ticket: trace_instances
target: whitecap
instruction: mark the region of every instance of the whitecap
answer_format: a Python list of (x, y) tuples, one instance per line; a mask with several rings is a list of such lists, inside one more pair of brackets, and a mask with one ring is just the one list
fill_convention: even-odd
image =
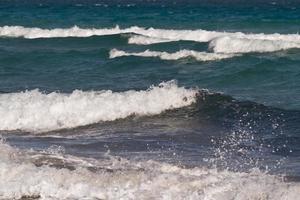
[(176, 60), (184, 58), (191, 57), (199, 61), (211, 61), (224, 59), (229, 58), (231, 58), (235, 56), (238, 56), (238, 54), (229, 54), (215, 53), (199, 52), (191, 50), (181, 50), (174, 53), (163, 52), (157, 51), (153, 51), (147, 50), (142, 52), (132, 53), (127, 52), (115, 49), (112, 49), (109, 54), (109, 57), (112, 58), (127, 56), (149, 57), (157, 57), (163, 60)]
[(159, 86), (153, 86), (146, 90), (136, 91), (132, 90), (123, 92), (114, 92), (109, 90), (97, 91), (84, 91), (76, 90), (69, 94), (53, 92), (49, 94), (45, 94), (37, 90), (16, 93), (0, 94), (0, 113), (1, 117), (0, 130), (22, 130), (39, 132), (67, 128), (71, 128), (96, 123), (102, 121), (111, 121), (124, 118), (133, 115), (143, 116), (146, 115), (156, 115), (170, 109), (178, 108), (190, 105), (196, 101), (197, 90), (180, 87), (173, 81), (160, 83)]
[[(24, 153), (20, 153), (16, 150), (5, 144), (0, 144), (0, 152), (2, 156), (0, 158), (0, 199), (19, 199), (26, 197), (45, 199), (117, 199), (201, 199), (224, 200), (268, 199), (287, 200), (297, 199), (300, 194), (300, 184), (294, 182), (288, 183), (284, 182), (280, 176), (270, 175), (255, 169), (249, 172), (232, 172), (224, 170), (209, 169), (200, 167), (188, 168), (184, 168), (171, 164), (152, 161), (151, 160), (140, 162), (121, 159), (113, 159), (106, 161), (88, 161), (78, 158), (73, 162), (75, 170), (70, 170), (66, 168), (56, 168), (45, 165), (38, 167), (32, 162), (29, 156)], [(58, 159), (64, 159), (67, 164), (68, 158), (59, 157)], [(86, 166), (96, 170), (88, 170)], [(83, 161), (81, 166), (80, 160)]]
[(300, 43), (296, 42), (292, 42), (279, 40), (261, 39), (236, 38), (227, 36), (225, 37), (221, 37), (211, 41), (209, 45), (209, 48), (215, 52), (220, 53), (239, 53), (260, 52), (272, 52), (276, 51), (289, 49), (294, 48), (300, 48)]

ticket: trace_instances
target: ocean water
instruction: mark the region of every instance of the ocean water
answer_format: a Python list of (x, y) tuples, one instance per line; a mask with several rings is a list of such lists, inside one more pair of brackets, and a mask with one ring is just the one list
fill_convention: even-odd
[(30, 1), (25, 2), (15, 1), (0, 1), (0, 199), (188, 199), (219, 200), (270, 199), (295, 200), (299, 198), (300, 192), (300, 37), (300, 7), (297, 1), (257, 1), (253, 2), (237, 1), (146, 1)]

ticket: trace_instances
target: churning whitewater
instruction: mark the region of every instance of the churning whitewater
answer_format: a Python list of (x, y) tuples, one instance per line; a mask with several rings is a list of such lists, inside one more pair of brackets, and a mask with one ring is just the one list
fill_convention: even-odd
[(64, 28), (44, 29), (36, 27), (32, 28), (29, 28), (21, 26), (4, 26), (0, 28), (0, 37), (22, 37), (30, 39), (41, 38), (72, 37), (82, 37), (99, 36), (129, 33), (139, 34), (132, 36), (127, 40), (129, 44), (147, 45), (151, 44), (178, 41), (182, 40), (200, 42), (208, 42), (211, 49), (216, 53), (237, 53), (260, 52), (270, 52), (294, 48), (300, 48), (300, 34), (278, 34), (280, 33), (268, 34), (260, 33), (260, 34), (236, 32), (228, 32), (208, 31), (199, 29), (197, 30), (183, 30), (163, 29), (147, 28), (135, 26), (122, 29), (118, 26), (111, 28), (95, 28), (87, 29), (76, 26), (69, 28)]
[(2, 117), (0, 125), (0, 130), (11, 130), (42, 131), (47, 131), (66, 128), (71, 128), (96, 123), (102, 121), (111, 121), (124, 118), (133, 115), (152, 115), (159, 114), (166, 110), (178, 108), (190, 105), (196, 101), (197, 90), (178, 87), (174, 81), (159, 84), (157, 87), (152, 86), (148, 90), (138, 91), (113, 92), (109, 90), (99, 91), (84, 91), (76, 90), (69, 94), (53, 92), (48, 95), (37, 90), (16, 93), (0, 94), (0, 114)]

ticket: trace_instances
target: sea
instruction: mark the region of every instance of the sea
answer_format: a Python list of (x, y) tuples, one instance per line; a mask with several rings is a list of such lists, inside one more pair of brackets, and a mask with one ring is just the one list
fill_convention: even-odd
[(296, 200), (300, 197), (300, 2), (284, 0), (229, 0), (170, 1), (164, 0), (72, 0), (67, 1), (49, 0), (1, 0), (0, 5), (0, 199), (27, 200), (39, 199), (46, 200), (155, 200)]

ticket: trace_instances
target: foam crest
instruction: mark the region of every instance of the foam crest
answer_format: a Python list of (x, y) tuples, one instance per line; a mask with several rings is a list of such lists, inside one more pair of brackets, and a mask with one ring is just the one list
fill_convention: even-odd
[(109, 54), (110, 54), (109, 57), (112, 58), (120, 57), (125, 56), (129, 56), (150, 57), (157, 57), (163, 60), (176, 60), (184, 58), (191, 57), (199, 61), (208, 61), (219, 60), (229, 58), (239, 55), (235, 54), (229, 54), (215, 53), (199, 52), (191, 50), (181, 50), (174, 53), (163, 52), (146, 50), (147, 51), (136, 53), (130, 53), (123, 51), (115, 49), (112, 49)]
[(252, 199), (276, 199), (280, 200), (293, 199), (297, 199), (300, 194), (300, 187), (299, 183), (284, 183), (281, 178), (263, 173), (257, 170), (247, 173), (243, 173), (215, 170), (198, 167), (187, 169), (179, 167), (175, 165), (151, 161), (139, 162), (135, 162), (122, 159), (113, 159), (109, 161), (102, 166), (102, 161), (94, 162), (89, 165), (99, 170), (88, 170), (84, 167), (79, 167), (75, 166), (75, 170), (69, 170), (65, 168), (60, 169), (54, 168), (44, 165), (38, 167), (28, 160), (20, 159), (14, 150), (1, 146), (0, 151), (1, 155), (8, 153), (15, 155), (14, 157), (0, 157), (0, 199), (19, 199), (26, 197), (45, 199), (138, 199), (205, 199), (222, 200), (237, 199), (241, 200)]
[(300, 48), (300, 43), (284, 41), (276, 40), (270, 40), (262, 39), (264, 40), (256, 39), (240, 38), (236, 38), (225, 36), (227, 37), (221, 37), (211, 41), (209, 45), (209, 48), (218, 53), (239, 53), (260, 52), (272, 52), (276, 51), (289, 49), (294, 48)]
[(148, 37), (140, 35), (134, 35), (136, 36), (132, 36), (128, 39), (128, 43), (130, 44), (145, 45), (147, 45), (161, 43), (176, 41), (174, 40), (158, 38)]
[[(296, 41), (300, 41), (300, 34), (281, 34), (277, 33), (271, 34), (266, 34), (262, 33), (256, 34), (248, 34), (240, 32), (226, 32), (210, 31), (199, 29), (193, 30), (159, 29), (134, 26), (122, 29), (118, 26), (111, 28), (81, 28), (77, 26), (74, 26), (70, 28), (64, 28), (44, 29), (36, 27), (10, 26), (4, 26), (0, 28), (0, 36), (13, 37), (37, 38), (42, 37), (89, 37), (95, 35), (105, 35), (125, 33), (133, 33), (149, 37), (158, 39), (173, 40), (186, 40), (203, 42), (207, 42), (218, 37), (227, 36), (242, 38), (265, 40), (277, 40), (294, 42)], [(138, 38), (140, 37), (133, 36), (133, 38)]]
[(135, 33), (141, 36), (133, 36), (127, 41), (132, 44), (145, 45), (167, 42), (178, 41), (183, 40), (199, 42), (210, 42), (210, 45), (213, 50), (218, 53), (237, 53), (260, 52), (269, 52), (288, 49), (293, 48), (300, 48), (300, 34), (280, 34), (276, 33), (272, 34), (267, 34), (261, 33), (257, 34), (237, 32), (223, 32), (200, 30), (187, 30), (155, 29), (152, 28), (148, 29), (142, 29)]
[[(151, 28), (147, 29), (141, 28), (134, 33), (144, 36), (148, 37), (148, 39), (144, 37), (139, 37), (135, 36), (131, 37), (134, 39), (129, 39), (133, 44), (136, 39), (137, 44), (151, 44), (151, 40), (149, 38), (153, 38), (154, 43), (157, 43), (160, 39), (162, 42), (171, 41), (177, 41), (184, 40), (188, 41), (205, 42), (209, 42), (217, 38), (224, 37), (228, 36), (229, 37), (241, 39), (258, 40), (265, 40), (298, 43), (300, 42), (300, 34), (281, 34), (277, 33), (269, 34), (260, 33), (256, 34), (251, 33), (233, 32), (227, 32), (209, 31), (200, 29), (194, 30), (184, 30), (162, 29), (157, 29)], [(145, 42), (142, 41), (144, 38)]]
[(33, 39), (34, 38), (70, 37), (84, 37), (108, 35), (127, 33), (131, 33), (138, 34), (129, 38), (128, 42), (132, 44), (146, 45), (150, 44), (183, 40), (201, 42), (212, 42), (213, 49), (219, 52), (225, 52), (226, 47), (222, 48), (219, 46), (224, 46), (224, 43), (230, 47), (228, 52), (251, 52), (255, 51), (262, 52), (274, 51), (291, 48), (299, 48), (300, 40), (300, 34), (280, 34), (276, 33), (272, 34), (267, 34), (259, 33), (259, 34), (236, 32), (228, 32), (208, 31), (200, 29), (194, 30), (182, 30), (164, 29), (146, 28), (134, 26), (122, 29), (118, 26), (111, 28), (81, 28), (77, 26), (66, 28), (43, 29), (37, 27), (29, 28), (21, 26), (4, 26), (0, 28), (0, 37), (21, 37)]
[[(20, 26), (4, 26), (0, 28), (0, 36), (5, 37), (22, 37), (30, 39), (37, 38), (67, 37), (87, 37), (94, 36), (109, 35), (125, 33), (134, 33), (140, 35), (146, 36), (150, 38), (155, 38), (158, 40), (183, 40), (204, 41), (208, 41), (214, 38), (220, 36), (227, 34), (213, 31), (197, 30), (182, 30), (162, 29), (146, 28), (134, 26), (127, 28), (122, 29), (117, 26), (113, 28), (81, 28), (76, 26), (69, 28), (64, 28), (44, 29), (36, 27), (31, 28)], [(151, 40), (155, 42), (155, 39)]]
[(0, 37), (22, 37), (30, 39), (39, 38), (68, 37), (83, 37), (98, 36), (128, 33), (133, 33), (138, 35), (131, 36), (128, 40), (128, 43), (132, 44), (145, 45), (183, 40), (199, 42), (210, 42), (210, 48), (216, 52), (214, 53), (237, 53), (260, 52), (269, 52), (293, 48), (300, 48), (300, 34), (280, 34), (276, 33), (272, 34), (267, 34), (259, 33), (259, 34), (236, 32), (228, 32), (208, 31), (199, 29), (195, 30), (184, 30), (162, 29), (146, 28), (134, 26), (122, 29), (118, 26), (111, 28), (81, 28), (77, 26), (69, 28), (64, 28), (44, 29), (35, 27), (33, 28), (28, 28), (21, 26), (4, 26), (0, 28)]
[(132, 36), (129, 40), (130, 43), (141, 44), (149, 44), (161, 42), (179, 41), (181, 40), (201, 42), (209, 42), (217, 38), (224, 37), (229, 37), (238, 39), (261, 40), (279, 41), (283, 42), (300, 43), (300, 34), (278, 34), (280, 33), (268, 34), (261, 33), (255, 34), (251, 33), (233, 32), (228, 32), (208, 31), (199, 29), (197, 30), (183, 30), (161, 29), (156, 29), (152, 28), (146, 29), (142, 28), (133, 33), (142, 35), (140, 36)]
[(129, 28), (124, 29), (120, 29), (119, 26), (117, 26), (113, 28), (105, 28), (95, 29), (97, 28), (86, 29), (76, 26), (69, 28), (64, 28), (44, 29), (35, 27), (33, 28), (29, 28), (21, 26), (2, 26), (4, 27), (0, 27), (0, 36), (3, 37), (23, 37), (29, 39), (40, 38), (44, 38), (67, 37), (87, 37), (96, 36), (109, 35), (125, 33), (133, 33), (141, 31), (145, 29), (134, 26)]
[(69, 94), (58, 93), (54, 92), (49, 94), (45, 94), (35, 90), (18, 93), (0, 94), (0, 113), (1, 117), (0, 130), (16, 130), (39, 131), (47, 131), (65, 128), (71, 128), (96, 123), (102, 121), (110, 121), (127, 117), (131, 115), (152, 115), (159, 114), (166, 110), (187, 106), (196, 101), (196, 97), (197, 91), (192, 89), (186, 89), (182, 87), (178, 87), (174, 81), (162, 83), (156, 87), (150, 87), (148, 90), (140, 91), (113, 92), (109, 90), (101, 91), (91, 91), (87, 92), (76, 90)]

